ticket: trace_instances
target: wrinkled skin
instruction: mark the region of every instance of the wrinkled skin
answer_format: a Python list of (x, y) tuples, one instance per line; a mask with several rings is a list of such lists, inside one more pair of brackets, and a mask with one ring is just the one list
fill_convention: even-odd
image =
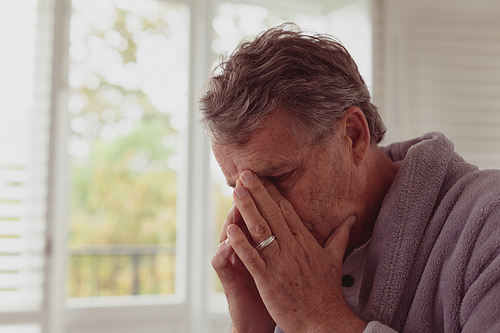
[[(367, 325), (352, 312), (342, 296), (341, 285), (341, 269), (345, 253), (362, 244), (368, 239), (381, 202), (397, 170), (387, 162), (374, 144), (370, 143), (366, 120), (359, 109), (350, 107), (341, 121), (336, 134), (320, 143), (300, 142), (285, 130), (286, 120), (279, 114), (269, 121), (268, 127), (260, 131), (245, 145), (212, 145), (216, 157), (230, 185), (234, 187), (234, 204), (225, 222), (221, 236), (221, 244), (212, 260), (212, 265), (220, 278), (228, 301), (234, 332), (273, 332), (276, 323), (287, 333), (300, 332), (362, 332)], [(276, 239), (259, 253), (254, 246), (274, 234)], [(367, 182), (371, 176), (375, 181)]]

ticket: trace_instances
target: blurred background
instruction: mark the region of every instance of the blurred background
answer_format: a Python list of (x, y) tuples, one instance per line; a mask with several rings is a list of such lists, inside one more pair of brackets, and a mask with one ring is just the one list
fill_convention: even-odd
[(209, 263), (217, 246), (219, 230), (230, 207), (232, 193), (211, 154), (208, 141), (198, 121), (196, 101), (206, 77), (221, 56), (231, 52), (242, 39), (255, 37), (259, 32), (285, 22), (294, 22), (304, 30), (330, 34), (341, 40), (356, 61), (389, 130), (383, 144), (415, 137), (430, 131), (441, 131), (454, 141), (457, 151), (480, 168), (500, 168), (500, 2), (493, 0), (307, 0), (167, 0), (0, 0), (0, 243), (0, 333), (147, 332), (229, 332), (230, 323), (224, 296)]

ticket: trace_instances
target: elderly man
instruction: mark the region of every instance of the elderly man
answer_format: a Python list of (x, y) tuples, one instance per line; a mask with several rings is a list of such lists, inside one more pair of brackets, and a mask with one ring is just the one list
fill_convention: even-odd
[(250, 332), (500, 332), (500, 171), (479, 171), (454, 152), (452, 143), (439, 133), (432, 133), (411, 141), (379, 148), (385, 129), (356, 65), (343, 46), (329, 37), (306, 35), (293, 27), (281, 26), (263, 33), (253, 41), (241, 44), (210, 78), (201, 102), (204, 123), (211, 138), (214, 154), (230, 186), (234, 187), (234, 202), (223, 227), (220, 245), (212, 261), (228, 300), (233, 332), (243, 333)]

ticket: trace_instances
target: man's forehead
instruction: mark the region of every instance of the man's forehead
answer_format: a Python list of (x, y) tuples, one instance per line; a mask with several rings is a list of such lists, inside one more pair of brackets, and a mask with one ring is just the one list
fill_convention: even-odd
[(282, 169), (286, 168), (288, 164), (293, 164), (298, 160), (303, 143), (298, 141), (292, 137), (284, 125), (287, 120), (283, 119), (283, 115), (277, 114), (269, 119), (266, 126), (254, 134), (249, 141), (243, 144), (234, 143), (225, 145), (212, 142), (212, 148), (215, 156), (225, 176), (229, 186), (234, 187), (237, 179), (242, 172), (246, 170), (250, 170), (262, 177), (275, 175)]

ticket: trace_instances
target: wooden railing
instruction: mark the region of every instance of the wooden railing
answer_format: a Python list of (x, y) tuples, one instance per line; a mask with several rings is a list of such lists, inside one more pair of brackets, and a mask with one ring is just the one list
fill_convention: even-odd
[(70, 246), (68, 297), (83, 297), (133, 295), (169, 294), (175, 292), (175, 245), (111, 244), (107, 245), (86, 245)]

